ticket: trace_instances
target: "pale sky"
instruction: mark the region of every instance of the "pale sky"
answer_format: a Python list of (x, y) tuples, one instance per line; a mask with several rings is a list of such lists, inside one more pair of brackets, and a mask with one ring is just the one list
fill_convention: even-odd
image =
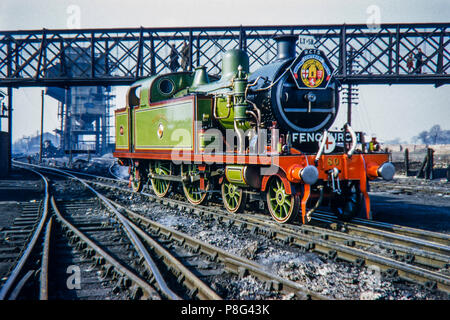
[[(369, 8), (374, 5), (379, 9), (381, 23), (399, 23), (450, 22), (450, 0), (430, 0), (426, 1), (410, 0), (358, 1), (318, 0), (312, 1), (290, 0), (233, 0), (229, 1), (209, 0), (126, 0), (111, 0), (107, 1), (93, 0), (70, 1), (62, 0), (0, 0), (0, 30), (59, 29), (73, 27), (72, 12), (73, 4), (80, 9), (79, 28), (152, 27), (264, 25), (279, 25), (344, 24), (367, 23), (371, 13)], [(356, 130), (365, 131), (368, 135), (376, 134), (380, 140), (389, 140), (399, 137), (403, 140), (409, 140), (421, 131), (430, 129), (434, 124), (440, 124), (443, 129), (450, 130), (450, 86), (446, 85), (436, 89), (431, 85), (366, 85), (360, 87), (360, 104), (353, 112), (353, 125)], [(14, 91), (13, 140), (36, 133), (40, 127), (40, 93), (42, 88), (21, 88)], [(51, 131), (59, 125), (56, 113), (57, 102), (50, 97), (46, 97), (45, 131)], [(126, 87), (121, 87), (116, 90), (117, 98), (117, 108), (123, 106)], [(334, 126), (342, 126), (346, 108), (343, 106)], [(2, 121), (2, 129), (6, 129), (6, 122)]]

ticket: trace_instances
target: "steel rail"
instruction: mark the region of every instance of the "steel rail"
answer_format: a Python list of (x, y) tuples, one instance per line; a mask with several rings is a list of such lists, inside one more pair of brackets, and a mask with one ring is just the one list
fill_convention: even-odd
[[(443, 269), (447, 268), (450, 261), (450, 247), (428, 242), (422, 240), (386, 232), (377, 229), (367, 230), (364, 227), (362, 231), (358, 226), (348, 227), (338, 220), (329, 220), (313, 217), (313, 221), (317, 225), (289, 225), (283, 226), (283, 230), (288, 230), (294, 233), (306, 233), (310, 236), (324, 239), (339, 244), (352, 247), (362, 248), (367, 251), (370, 251), (374, 244), (389, 250), (392, 255), (397, 260), (421, 267), (425, 267), (432, 270), (437, 269)], [(276, 228), (271, 220), (259, 219), (271, 227)], [(253, 220), (258, 219), (249, 215), (248, 219)], [(326, 223), (326, 227), (321, 227)], [(336, 231), (340, 229), (345, 231)]]
[[(172, 300), (181, 300), (181, 298), (174, 292), (170, 289), (156, 264), (143, 244), (139, 238), (133, 230), (127, 221), (110, 203), (105, 197), (99, 194), (95, 191), (97, 195), (103, 202), (112, 213), (114, 213), (124, 227), (127, 234), (130, 240), (138, 251), (139, 255), (145, 259), (144, 261), (148, 269), (153, 275), (159, 288), (166, 297)], [(93, 188), (89, 186), (89, 188), (93, 190)]]
[(139, 238), (122, 215), (116, 210), (109, 200), (99, 193), (82, 179), (72, 174), (59, 169), (38, 166), (30, 164), (31, 166), (36, 167), (42, 170), (48, 170), (65, 175), (79, 182), (96, 195), (106, 207), (109, 210), (115, 215), (122, 225), (129, 239), (133, 244), (140, 256), (144, 258), (144, 262), (147, 268), (153, 275), (157, 285), (165, 297), (172, 300), (181, 300), (181, 298), (174, 292), (170, 289), (161, 273), (145, 247)]
[[(369, 252), (364, 249), (354, 248), (356, 240), (362, 244), (375, 243), (369, 240), (369, 241), (359, 238), (351, 237), (345, 234), (340, 234), (331, 230), (308, 225), (294, 226), (296, 225), (285, 225), (281, 226), (268, 219), (261, 219), (256, 217), (240, 214), (239, 218), (244, 219), (250, 223), (255, 223), (254, 227), (264, 224), (267, 229), (262, 231), (271, 237), (302, 246), (309, 250), (318, 251), (333, 259), (338, 258), (357, 264), (371, 264), (377, 266), (383, 271), (394, 274), (396, 274), (407, 281), (419, 283), (423, 285), (432, 286), (433, 282), (436, 284), (438, 289), (444, 292), (450, 293), (450, 276), (393, 259)], [(443, 263), (449, 260), (442, 255), (422, 252), (413, 249), (412, 253), (423, 257), (422, 262), (430, 260), (437, 264), (436, 267), (446, 267), (438, 264), (436, 260)], [(223, 218), (226, 213), (221, 212)], [(386, 242), (383, 242), (384, 245), (390, 245)], [(340, 242), (335, 241), (340, 238)], [(392, 270), (397, 270), (397, 272), (392, 272)]]
[[(34, 170), (30, 169), (25, 169), (31, 171), (40, 176), (44, 183), (44, 194), (43, 207), (42, 211), (41, 218), (36, 228), (33, 233), (33, 235), (21, 257), (3, 286), (0, 291), (0, 300), (5, 300), (16, 282), (18, 278), (22, 273), (23, 269), (31, 254), (41, 234), (46, 220), (47, 220), (49, 199), (49, 193), (48, 182), (46, 178), (40, 173)], [(22, 278), (24, 281), (28, 279)], [(23, 285), (24, 283), (20, 284), (18, 285)]]
[(159, 223), (139, 214), (132, 211), (116, 202), (113, 202), (115, 206), (116, 206), (122, 210), (124, 210), (131, 219), (139, 222), (148, 228), (155, 230), (164, 234), (170, 238), (174, 238), (179, 242), (184, 242), (204, 253), (212, 257), (219, 255), (218, 257), (224, 257), (236, 260), (241, 261), (248, 264), (252, 264), (256, 267), (259, 265), (249, 260), (230, 253), (222, 249), (213, 246), (205, 242), (200, 241), (188, 235)]
[(325, 212), (316, 211), (315, 216), (322, 218), (334, 219), (346, 227), (358, 229), (359, 228), (365, 228), (369, 233), (372, 228), (385, 230), (389, 233), (396, 234), (402, 236), (406, 236), (418, 241), (420, 239), (424, 240), (423, 244), (426, 245), (427, 244), (431, 247), (436, 246), (439, 252), (439, 245), (443, 246), (444, 251), (448, 251), (450, 249), (448, 247), (450, 243), (450, 235), (442, 233), (435, 232), (403, 226), (382, 222), (357, 218), (354, 218), (352, 221), (348, 222), (339, 221), (329, 214)]
[[(185, 282), (189, 283), (188, 287), (192, 292), (197, 291), (197, 295), (200, 299), (219, 300), (222, 298), (205, 284), (179, 261), (140, 228), (130, 221), (115, 209), (116, 203), (112, 207), (113, 202), (105, 197), (90, 186), (86, 185), (93, 193), (107, 205), (108, 209), (114, 213), (121, 221), (123, 225), (128, 225), (148, 244), (152, 247), (155, 252), (161, 256), (172, 266), (179, 270), (182, 275), (184, 276)], [(172, 298), (173, 299), (181, 299), (174, 292)], [(163, 276), (159, 273), (155, 275), (155, 279)], [(152, 272), (157, 269), (157, 265), (152, 266)], [(85, 183), (79, 178), (75, 178), (80, 182)], [(163, 290), (169, 290), (171, 289), (165, 288)]]
[(9, 296), (8, 300), (16, 300), (18, 297), (21, 291), (25, 285), (30, 279), (33, 276), (34, 272), (33, 270), (28, 270), (26, 274), (18, 281), (13, 290)]
[[(125, 218), (131, 227), (140, 235), (142, 239), (150, 245), (155, 251), (159, 255), (163, 257), (166, 262), (166, 264), (178, 269), (179, 272), (185, 276), (185, 282), (189, 282), (188, 286), (190, 290), (198, 289), (198, 294), (196, 295), (202, 299), (217, 300), (221, 300), (221, 297), (196, 276), (177, 259), (166, 250), (156, 241), (134, 223)], [(122, 209), (129, 213), (130, 211), (121, 206), (116, 203), (112, 203), (117, 207)]]
[[(399, 230), (400, 232), (386, 231), (388, 224), (380, 223), (373, 221), (369, 221), (372, 223), (363, 223), (369, 220), (355, 219), (349, 222), (340, 221), (336, 217), (324, 212), (317, 212), (313, 214), (313, 219), (318, 222), (324, 223), (328, 226), (326, 227), (338, 229), (340, 227), (344, 229), (346, 233), (362, 236), (367, 236), (388, 241), (394, 244), (403, 244), (409, 247), (413, 247), (425, 249), (428, 251), (442, 254), (448, 256), (450, 255), (450, 235), (434, 232), (427, 232), (424, 230), (415, 229), (406, 227)], [(432, 241), (424, 239), (428, 235), (441, 241)], [(415, 236), (406, 235), (408, 230), (410, 233), (414, 232)]]
[[(424, 243), (421, 239), (416, 239), (385, 232), (377, 229), (368, 230), (362, 227), (352, 227), (345, 225), (339, 224), (344, 231), (335, 231), (339, 229), (338, 224), (332, 220), (313, 217), (312, 221), (319, 225), (325, 225), (328, 231), (318, 230), (310, 232), (322, 237), (327, 237), (331, 240), (353, 246), (369, 248), (375, 244), (380, 246), (389, 250), (394, 257), (399, 260), (404, 260), (410, 264), (418, 265), (434, 269), (445, 269), (450, 262), (449, 253), (450, 248), (437, 244)], [(376, 242), (372, 242), (375, 238)]]
[[(94, 251), (96, 256), (105, 259), (105, 263), (106, 262), (113, 266), (118, 274), (123, 275), (127, 277), (134, 283), (143, 290), (144, 296), (153, 300), (160, 300), (160, 294), (144, 280), (142, 279), (133, 272), (124, 266), (100, 247), (64, 218), (59, 210), (53, 197), (51, 199), (51, 205), (55, 213), (56, 217), (61, 224), (66, 227), (82, 241), (88, 245)], [(90, 258), (94, 259), (95, 255)]]
[[(400, 262), (393, 259), (342, 244), (337, 243), (314, 236), (309, 235), (300, 231), (295, 231), (289, 230), (289, 227), (277, 225), (268, 220), (263, 223), (261, 219), (245, 217), (242, 215), (232, 215), (222, 210), (211, 210), (211, 208), (202, 206), (191, 206), (184, 202), (167, 198), (157, 200), (161, 204), (181, 208), (191, 208), (191, 211), (197, 214), (202, 215), (208, 214), (216, 216), (223, 221), (233, 221), (237, 226), (242, 225), (251, 230), (255, 230), (270, 237), (296, 245), (306, 249), (315, 251), (334, 259), (338, 258), (358, 265), (372, 265), (378, 267), (382, 271), (393, 276), (397, 276), (409, 282), (416, 283), (430, 287), (435, 286), (439, 290), (450, 294), (450, 277), (439, 273), (421, 268), (404, 262)], [(146, 193), (139, 193), (156, 199), (156, 196)], [(321, 233), (330, 231), (327, 229), (323, 229)], [(305, 225), (299, 228), (310, 227)]]
[(40, 276), (40, 291), (39, 300), (48, 300), (48, 274), (49, 268), (50, 246), (50, 238), (52, 230), (52, 223), (53, 217), (50, 218), (47, 224), (46, 229), (44, 241), (44, 245), (42, 254), (42, 258)]
[[(450, 293), (450, 277), (442, 274), (402, 262), (397, 261), (393, 259), (352, 247), (348, 245), (338, 243), (331, 241), (326, 236), (313, 236), (309, 235), (307, 230), (303, 233), (299, 230), (290, 230), (284, 226), (276, 226), (270, 221), (266, 226), (265, 230), (259, 230), (270, 237), (301, 246), (306, 249), (319, 252), (330, 258), (335, 259), (339, 258), (356, 264), (374, 265), (378, 267), (383, 271), (393, 275), (397, 275), (407, 281), (429, 286), (436, 284), (437, 288), (444, 292)], [(248, 223), (247, 228), (261, 228), (261, 221), (253, 220), (253, 221), (241, 218), (243, 223)], [(327, 233), (322, 230), (322, 234)]]
[[(450, 262), (448, 256), (450, 252), (450, 247), (444, 244), (435, 243), (417, 238), (376, 229), (372, 229), (361, 226), (343, 222), (336, 219), (329, 221), (317, 217), (321, 214), (316, 214), (315, 223), (328, 223), (328, 228), (324, 230), (311, 225), (304, 225), (298, 230), (292, 230), (299, 232), (304, 232), (306, 228), (308, 232), (313, 233), (317, 236), (326, 236), (335, 241), (346, 244), (351, 243), (354, 245), (369, 247), (373, 245), (373, 241), (367, 239), (367, 235), (371, 235), (372, 237), (377, 239), (377, 243), (392, 250), (395, 255), (401, 254), (405, 256), (400, 259), (404, 259), (408, 262), (430, 267), (435, 269), (446, 268)], [(341, 232), (334, 232), (328, 229), (335, 223), (346, 226), (346, 229), (349, 234), (344, 234)], [(441, 234), (423, 231), (421, 232), (439, 238), (444, 239), (448, 238), (445, 234)], [(297, 228), (293, 225), (287, 225), (283, 228)], [(155, 197), (144, 192), (145, 196)], [(256, 219), (252, 216), (248, 216), (248, 219)], [(421, 230), (416, 230), (417, 235)], [(267, 222), (272, 224), (272, 220)], [(279, 227), (275, 223), (274, 227)]]
[[(316, 212), (313, 216), (317, 222), (321, 221), (320, 218), (334, 219), (331, 221), (322, 220), (322, 222), (335, 223), (337, 225), (329, 225), (329, 227), (336, 229), (338, 225), (346, 227), (346, 232), (354, 231), (354, 233), (364, 238), (368, 234), (379, 234), (379, 238), (383, 238), (391, 242), (389, 245), (395, 245), (396, 242), (403, 244), (411, 243), (418, 248), (425, 248), (429, 251), (438, 253), (449, 254), (450, 252), (450, 248), (448, 245), (450, 242), (450, 235), (418, 229), (411, 228), (382, 222), (359, 219), (353, 219), (352, 222), (346, 222), (339, 220), (335, 217), (325, 213), (325, 212), (320, 213)], [(151, 194), (142, 191), (141, 194), (151, 197), (159, 201), (166, 201)], [(436, 258), (444, 263), (449, 261), (437, 255)], [(400, 246), (399, 245), (398, 250), (407, 249)], [(108, 187), (120, 188), (121, 187), (104, 185)], [(313, 226), (303, 225), (304, 228)], [(371, 226), (374, 228), (364, 227), (366, 226)], [(387, 231), (379, 230), (380, 229), (388, 230)], [(284, 227), (290, 227), (289, 225)], [(405, 246), (409, 248), (411, 246)]]
[(450, 188), (447, 188), (439, 186), (433, 187), (434, 186), (411, 185), (407, 185), (396, 183), (383, 182), (379, 181), (381, 182), (375, 184), (371, 184), (371, 188), (376, 188), (376, 191), (386, 189), (390, 190), (395, 189), (401, 192), (410, 192), (428, 194), (435, 194), (450, 195)]
[[(340, 259), (358, 264), (371, 264), (377, 266), (382, 270), (392, 275), (397, 275), (407, 281), (414, 282), (429, 286), (435, 285), (440, 290), (446, 292), (450, 292), (450, 281), (449, 277), (444, 275), (398, 261), (344, 245), (330, 242), (330, 241), (308, 235), (304, 233), (299, 236), (298, 231), (294, 232), (287, 230), (286, 226), (281, 226), (275, 225), (271, 222), (267, 222), (267, 229), (259, 230), (261, 232), (267, 234), (271, 237), (280, 239), (302, 247), (307, 249), (316, 251), (331, 257)], [(218, 215), (218, 219), (232, 220), (239, 225), (244, 225), (248, 229), (250, 228), (258, 230), (261, 226), (261, 221), (252, 221), (245, 219), (240, 214), (239, 218), (233, 217), (223, 210), (212, 210), (207, 207), (198, 206), (191, 210), (195, 213)], [(158, 200), (160, 204), (177, 206), (180, 208), (186, 208), (190, 206), (183, 202), (166, 198)], [(157, 199), (157, 197), (146, 193), (141, 193), (153, 199)]]
[(280, 277), (272, 273), (266, 272), (263, 266), (244, 258), (230, 253), (222, 249), (213, 246), (209, 244), (198, 240), (186, 234), (163, 225), (146, 217), (136, 213), (117, 203), (110, 200), (114, 205), (127, 213), (130, 219), (134, 220), (150, 229), (155, 230), (164, 234), (178, 242), (188, 245), (192, 248), (209, 256), (225, 263), (229, 271), (234, 273), (243, 275), (246, 273), (250, 274), (262, 280), (271, 281), (282, 285), (282, 290), (289, 293), (296, 293), (297, 296), (304, 299), (313, 299), (322, 300), (331, 298), (315, 293), (309, 290), (300, 284)]
[[(355, 226), (355, 228), (366, 226), (385, 230), (400, 235), (410, 236), (413, 239), (421, 239), (425, 240), (446, 246), (450, 243), (450, 235), (426, 230), (419, 229), (388, 223), (377, 221), (355, 218), (350, 222), (344, 222), (324, 211), (318, 210), (312, 216), (331, 218), (335, 219), (337, 223), (339, 223), (345, 226)], [(127, 181), (122, 179), (118, 180), (106, 177), (99, 176), (78, 172), (76, 174), (86, 175), (99, 180), (108, 181), (115, 183), (126, 183)], [(155, 197), (155, 199), (160, 199), (151, 194), (140, 192), (146, 196)], [(119, 188), (121, 187), (113, 186)]]

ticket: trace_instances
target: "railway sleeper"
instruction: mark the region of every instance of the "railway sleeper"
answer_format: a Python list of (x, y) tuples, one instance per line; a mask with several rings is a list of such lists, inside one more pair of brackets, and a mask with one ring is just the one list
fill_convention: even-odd
[(432, 292), (436, 291), (438, 288), (437, 282), (435, 281), (427, 281), (426, 283), (425, 281), (424, 287), (428, 290)]
[(335, 250), (330, 250), (327, 255), (327, 258), (330, 260), (335, 261), (337, 259), (338, 255), (337, 251)]
[(216, 252), (212, 253), (210, 253), (208, 254), (209, 260), (213, 262), (217, 262), (218, 260), (219, 254)]
[(181, 273), (177, 278), (177, 282), (181, 285), (184, 283), (185, 279), (185, 275)]
[(143, 293), (142, 288), (136, 285), (133, 285), (131, 289), (128, 291), (130, 292), (129, 295), (130, 299), (135, 300), (140, 300), (143, 295)]
[[(363, 261), (365, 265), (365, 262), (366, 258), (361, 258), (355, 257), (355, 253), (342, 253), (339, 249), (339, 254), (337, 254), (336, 258), (362, 265)], [(325, 245), (320, 245), (316, 250), (316, 251), (325, 255), (330, 251), (330, 248)], [(345, 227), (345, 226), (340, 225), (336, 225), (336, 229), (338, 229), (343, 232), (347, 231)], [(310, 245), (306, 244), (305, 248), (312, 249)], [(252, 230), (256, 233), (257, 229), (256, 225)], [(375, 264), (369, 258), (368, 262), (371, 264)], [(386, 266), (380, 266), (383, 268), (379, 268), (382, 270), (386, 268)], [(309, 233), (305, 230), (304, 234), (308, 234)], [(304, 245), (304, 243), (300, 245)], [(347, 243), (350, 244), (352, 243)]]
[(188, 292), (188, 296), (193, 299), (196, 297), (199, 292), (199, 289), (195, 287), (194, 287)]
[(354, 240), (346, 240), (344, 244), (347, 246), (352, 247), (354, 247), (356, 244)]
[(362, 268), (365, 264), (365, 260), (361, 258), (357, 258), (353, 263), (356, 267)]
[(249, 274), (249, 270), (247, 268), (243, 267), (238, 267), (238, 274), (239, 278), (242, 278), (240, 279), (247, 277)]
[(281, 291), (283, 287), (282, 283), (276, 280), (267, 280), (266, 282), (265, 289), (269, 291), (275, 291), (279, 292)]
[(385, 269), (387, 270), (381, 273), (381, 274), (387, 278), (389, 278), (394, 279), (398, 277), (398, 270), (393, 268), (388, 268), (390, 269)]

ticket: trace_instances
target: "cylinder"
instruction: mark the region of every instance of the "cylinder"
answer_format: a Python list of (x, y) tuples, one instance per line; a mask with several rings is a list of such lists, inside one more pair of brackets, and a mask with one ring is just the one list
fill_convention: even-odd
[(225, 171), (225, 175), (227, 180), (231, 183), (240, 186), (247, 187), (260, 188), (261, 184), (260, 172), (258, 167), (249, 166), (231, 165), (227, 165)]

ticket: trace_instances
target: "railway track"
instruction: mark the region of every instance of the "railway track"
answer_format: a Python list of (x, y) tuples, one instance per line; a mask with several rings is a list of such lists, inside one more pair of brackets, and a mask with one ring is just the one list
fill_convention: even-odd
[[(91, 260), (101, 272), (104, 286), (109, 286), (110, 291), (119, 292), (123, 287), (130, 288), (134, 298), (141, 297), (143, 291), (147, 291), (146, 298), (191, 299), (221, 299), (210, 287), (212, 279), (228, 274), (243, 278), (251, 274), (266, 287), (271, 296), (287, 294), (298, 299), (324, 299), (325, 297), (308, 290), (297, 283), (276, 276), (266, 271), (260, 266), (249, 260), (232, 255), (175, 231), (164, 229), (162, 225), (156, 226), (144, 217), (140, 217), (129, 210), (109, 200), (72, 174), (64, 173), (85, 186), (84, 190), (78, 190), (77, 195), (80, 200), (72, 201), (73, 194), (67, 192), (64, 188), (51, 197), (50, 203), (52, 212), (68, 242), (82, 253), (82, 258)], [(50, 251), (51, 228), (52, 222), (48, 222), (49, 231), (43, 236), (46, 240), (43, 246), (46, 250), (42, 253), (41, 282), (41, 298), (57, 297), (57, 294), (50, 295), (48, 262), (51, 257)], [(86, 211), (93, 209), (95, 201), (100, 201), (109, 213), (105, 215), (87, 215)], [(97, 200), (90, 199), (82, 194), (88, 189), (96, 195)], [(59, 296), (65, 297), (64, 289), (60, 289)], [(137, 224), (146, 226), (146, 230), (141, 229)], [(93, 297), (87, 293), (80, 297)], [(120, 264), (130, 267), (131, 271), (127, 269)], [(169, 287), (169, 282), (171, 287), (176, 288), (173, 292)], [(114, 236), (120, 243), (114, 242)], [(163, 270), (159, 276), (157, 270)], [(94, 291), (97, 297), (103, 297)], [(154, 287), (143, 290), (150, 285)], [(128, 238), (130, 242), (123, 241)], [(60, 244), (55, 247), (65, 246)], [(57, 189), (54, 185), (52, 189)]]
[[(262, 234), (300, 248), (306, 251), (315, 251), (326, 257), (334, 259), (340, 259), (360, 266), (364, 265), (379, 268), (385, 277), (393, 279), (399, 278), (408, 282), (418, 283), (428, 289), (441, 291), (448, 294), (450, 290), (449, 264), (450, 260), (450, 237), (444, 234), (383, 223), (355, 219), (352, 223), (344, 223), (325, 213), (318, 213), (314, 215), (314, 223), (310, 225), (287, 225), (279, 226), (266, 216), (258, 214), (247, 214), (233, 215), (217, 207), (191, 206), (183, 201), (167, 198), (161, 199), (149, 193), (142, 193), (146, 197), (163, 205), (181, 210), (187, 210), (200, 216), (213, 217), (221, 222), (244, 228), (251, 232)], [(109, 179), (99, 178), (104, 182), (91, 182), (100, 187), (109, 188), (118, 188), (122, 191), (126, 191), (121, 187), (108, 185), (103, 183)]]
[(418, 185), (411, 184), (411, 185), (395, 182), (378, 181), (371, 184), (371, 189), (374, 191), (388, 191), (395, 194), (425, 194), (443, 196), (450, 196), (450, 189), (442, 186)]
[[(166, 241), (170, 241), (170, 245), (180, 248), (187, 248), (190, 252), (199, 253), (207, 257), (211, 261), (216, 261), (222, 264), (225, 270), (244, 277), (250, 274), (255, 277), (266, 282), (266, 286), (270, 289), (275, 289), (285, 294), (295, 294), (297, 298), (306, 299), (325, 299), (325, 297), (315, 293), (303, 287), (299, 284), (274, 275), (266, 271), (265, 268), (252, 261), (230, 253), (201, 241), (198, 240), (186, 234), (158, 223), (142, 215), (136, 213), (117, 203), (113, 203), (116, 207), (126, 213), (131, 219), (151, 233), (155, 237), (159, 237)], [(177, 261), (169, 261), (170, 267), (177, 268)], [(140, 234), (146, 238), (145, 234), (140, 230)], [(221, 273), (214, 272), (218, 275)], [(194, 256), (187, 256), (190, 258)]]
[[(107, 253), (91, 241), (81, 232), (72, 225), (62, 216), (54, 199), (50, 192), (49, 180), (38, 172), (32, 171), (41, 177), (45, 184), (44, 199), (39, 221), (33, 229), (32, 235), (20, 256), (13, 264), (12, 272), (7, 275), (0, 291), (1, 300), (32, 299), (46, 300), (50, 298), (59, 299), (63, 298), (68, 299), (82, 298), (87, 299), (104, 299), (117, 298), (117, 288), (127, 289), (134, 297), (149, 295), (155, 291), (148, 283), (136, 277)], [(111, 281), (97, 276), (97, 272), (107, 275), (111, 272), (114, 276), (121, 275), (123, 277)], [(83, 276), (83, 289), (71, 292), (71, 285), (78, 286), (76, 278)], [(79, 272), (75, 276), (73, 283), (69, 283), (67, 266)], [(139, 289), (130, 286), (137, 282)], [(83, 203), (76, 203), (76, 207), (83, 207)], [(58, 232), (62, 229), (66, 232)], [(65, 210), (69, 209), (65, 205)]]
[[(53, 265), (53, 271), (57, 272), (77, 268), (81, 272), (77, 287), (73, 286), (69, 289), (63, 285), (53, 289), (52, 298), (63, 299), (70, 297), (77, 299), (137, 299), (143, 297), (151, 299), (160, 299), (161, 295), (155, 288), (147, 283), (133, 265), (135, 252), (133, 245), (108, 216), (104, 214), (86, 217), (85, 211), (99, 206), (91, 201), (80, 201), (55, 200), (53, 197), (51, 203), (55, 218), (59, 223), (61, 234), (65, 241), (63, 245), (68, 243), (81, 256), (81, 260), (68, 257), (69, 263), (61, 263), (61, 259), (67, 255), (63, 248), (61, 253), (61, 243), (55, 245), (56, 249), (53, 255), (54, 259), (59, 265)], [(92, 265), (84, 269), (81, 263), (84, 259)], [(100, 273), (100, 279), (88, 272), (93, 270)]]
[[(54, 192), (58, 199), (51, 197), (51, 206), (57, 220), (65, 231), (70, 244), (83, 253), (84, 257), (91, 259), (104, 277), (111, 277), (116, 284), (112, 289), (116, 292), (124, 288), (130, 291), (132, 298), (138, 298), (163, 299), (161, 298), (181, 300), (179, 295), (170, 289), (151, 256), (147, 248), (129, 225), (128, 221), (110, 205), (107, 201), (86, 185), (81, 188), (74, 188), (71, 180), (69, 187)], [(49, 270), (48, 266), (40, 268), (42, 276), (41, 285), (47, 288), (44, 296), (48, 297), (51, 291), (48, 287), (50, 275), (48, 274)], [(210, 290), (206, 292), (208, 288), (202, 288), (195, 293), (200, 297), (213, 299), (219, 297)], [(106, 214), (99, 214), (99, 210), (91, 209), (96, 208), (98, 199), (113, 212)], [(15, 298), (19, 296), (13, 292), (21, 292), (21, 289), (14, 289), (8, 298)], [(97, 199), (90, 200), (85, 193), (93, 192)], [(23, 283), (27, 282), (33, 272), (29, 271)], [(50, 256), (48, 248), (42, 257)], [(14, 279), (7, 278), (9, 283), (15, 283)], [(86, 209), (92, 210), (90, 215), (86, 215)], [(50, 245), (47, 240), (44, 245), (47, 249)], [(57, 189), (57, 183), (53, 182), (53, 189)], [(5, 289), (5, 298), (9, 289)], [(42, 260), (48, 262), (48, 257)], [(46, 235), (46, 239), (51, 237)]]
[(49, 197), (49, 188), (47, 179), (39, 173), (35, 171), (34, 172), (41, 177), (44, 184), (44, 196), (37, 213), (28, 213), (27, 216), (23, 216), (24, 220), (18, 225), (13, 226), (13, 231), (9, 233), (5, 239), (11, 239), (12, 241), (4, 247), (2, 243), (2, 249), (12, 249), (16, 252), (23, 248), (18, 255), (14, 254), (9, 256), (10, 267), (7, 275), (2, 278), (2, 286), (0, 290), (0, 300), (8, 299), (15, 299), (19, 294), (21, 290), (26, 283), (33, 275), (33, 268), (27, 269), (38, 242), (44, 228), (48, 213)]
[(0, 234), (0, 286), (2, 286), (11, 272), (13, 267), (16, 265), (21, 256), (22, 252), (30, 238), (33, 232), (35, 227), (41, 216), (43, 208), (43, 201), (36, 201), (32, 202), (18, 202), (22, 212), (21, 212), (20, 216), (16, 217), (12, 225), (1, 229)]
[[(22, 298), (46, 300), (76, 299), (93, 300), (118, 300), (127, 299), (130, 293), (120, 287), (115, 279), (110, 279), (106, 277), (100, 265), (95, 265), (95, 262), (90, 259), (88, 252), (81, 249), (79, 244), (74, 241), (73, 235), (69, 229), (61, 223), (61, 220), (54, 215), (50, 218), (46, 228), (44, 244), (41, 257), (42, 261), (39, 272), (39, 279), (36, 279), (36, 283), (31, 283), (30, 286), (35, 292), (26, 291), (21, 293)], [(39, 286), (39, 292), (36, 292), (36, 286)]]

